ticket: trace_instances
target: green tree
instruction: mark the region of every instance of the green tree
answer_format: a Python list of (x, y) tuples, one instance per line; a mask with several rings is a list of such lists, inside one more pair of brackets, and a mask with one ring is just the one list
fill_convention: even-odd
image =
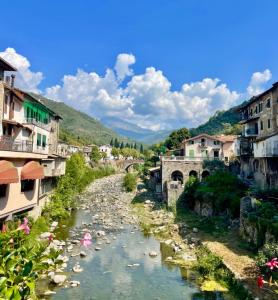
[(135, 141), (134, 148), (135, 149), (137, 150), (137, 143)]
[(119, 146), (119, 142), (117, 138), (115, 138), (114, 145), (114, 147), (119, 148), (120, 144)]
[(98, 162), (101, 158), (101, 153), (100, 155), (99, 148), (96, 146), (92, 146), (92, 150), (90, 155), (90, 159), (94, 162)]
[(120, 149), (123, 149), (124, 147), (124, 143), (122, 142), (121, 141)]
[(114, 142), (113, 137), (110, 142), (110, 146), (113, 147), (114, 146)]
[(188, 129), (186, 128), (181, 128), (181, 129), (173, 131), (166, 140), (165, 142), (165, 146), (169, 149), (178, 149), (183, 140), (184, 140), (190, 137), (190, 134)]
[(144, 149), (142, 143), (140, 146), (140, 153), (144, 154), (143, 153)]
[(119, 157), (120, 153), (120, 150), (114, 147), (113, 147), (111, 151), (111, 154), (115, 157)]

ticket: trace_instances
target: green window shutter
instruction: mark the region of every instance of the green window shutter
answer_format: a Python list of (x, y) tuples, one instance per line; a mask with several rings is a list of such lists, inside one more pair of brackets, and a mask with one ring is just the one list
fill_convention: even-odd
[(195, 156), (194, 151), (195, 150), (191, 149), (189, 151), (189, 157), (194, 157)]
[(41, 146), (42, 142), (42, 141), (41, 137), (42, 138), (41, 134), (38, 133), (37, 136), (37, 146)]
[(42, 137), (42, 146), (45, 147), (46, 147), (46, 137), (44, 134)]

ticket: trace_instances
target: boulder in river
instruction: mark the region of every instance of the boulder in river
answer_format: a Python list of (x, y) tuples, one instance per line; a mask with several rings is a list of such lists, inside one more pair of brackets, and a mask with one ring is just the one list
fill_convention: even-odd
[(156, 257), (158, 255), (156, 251), (150, 251), (149, 254), (150, 257)]

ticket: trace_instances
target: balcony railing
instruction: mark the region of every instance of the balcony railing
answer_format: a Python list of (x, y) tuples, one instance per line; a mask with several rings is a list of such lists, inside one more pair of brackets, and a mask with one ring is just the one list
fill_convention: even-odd
[(258, 134), (258, 129), (256, 128), (249, 128), (247, 129), (246, 130), (246, 136), (257, 136)]
[(38, 121), (34, 118), (27, 118), (23, 120), (23, 123), (27, 124), (31, 124), (46, 130), (49, 131), (50, 131), (51, 127), (50, 123), (46, 124), (40, 121)]
[(181, 156), (161, 156), (161, 160), (164, 161), (201, 161), (199, 162), (206, 160), (221, 160), (224, 158), (220, 157), (199, 157)]
[(31, 141), (23, 140), (15, 140), (9, 137), (4, 136), (0, 136), (0, 150), (3, 151), (7, 151), (26, 152), (32, 152), (33, 150), (33, 144)]

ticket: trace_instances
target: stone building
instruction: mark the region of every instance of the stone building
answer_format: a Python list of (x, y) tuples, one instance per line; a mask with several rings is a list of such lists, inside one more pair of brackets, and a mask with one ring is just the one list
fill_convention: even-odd
[(241, 124), (243, 124), (243, 128), (242, 137), (240, 138), (239, 147), (237, 154), (239, 156), (241, 167), (241, 177), (250, 181), (254, 181), (257, 186), (261, 188), (278, 188), (278, 102), (278, 81), (272, 85), (272, 87), (260, 94), (252, 98), (246, 103), (240, 107), (239, 111), (241, 112), (242, 116)]

